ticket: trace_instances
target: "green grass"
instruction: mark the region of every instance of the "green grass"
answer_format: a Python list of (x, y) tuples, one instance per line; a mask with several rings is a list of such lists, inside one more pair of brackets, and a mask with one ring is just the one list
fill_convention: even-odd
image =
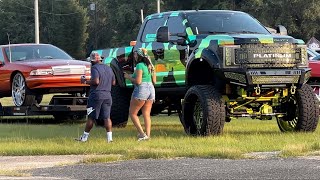
[[(13, 106), (14, 104), (12, 100), (12, 97), (4, 97), (6, 98), (1, 98), (1, 104), (4, 106)], [(49, 104), (49, 103), (51, 99), (54, 94), (48, 94), (46, 95), (45, 96), (44, 94), (43, 99), (41, 103), (42, 105)]]
[[(61, 124), (46, 124), (52, 117), (34, 117), (27, 120), (21, 118), (0, 118), (0, 155), (50, 155), (75, 154), (102, 155), (95, 158), (84, 159), (84, 162), (105, 162), (129, 159), (158, 158), (194, 157), (213, 158), (244, 158), (246, 153), (255, 152), (261, 152), (280, 151), (280, 156), (285, 157), (308, 155), (320, 155), (320, 132), (319, 128), (313, 133), (281, 133), (278, 128), (275, 120), (267, 121), (254, 120), (243, 118), (233, 120), (229, 123), (226, 123), (223, 135), (212, 137), (192, 137), (185, 134), (177, 116), (160, 116), (152, 117), (152, 140), (144, 142), (137, 142), (136, 139), (137, 132), (130, 120), (126, 128), (113, 129), (114, 142), (110, 144), (106, 143), (105, 136), (105, 130), (100, 127), (96, 127), (91, 131), (89, 141), (85, 143), (78, 142), (73, 140), (82, 134), (85, 122), (72, 122)], [(13, 105), (11, 98), (1, 98), (2, 105)], [(47, 104), (53, 95), (45, 95), (42, 104)]]
[(104, 128), (96, 127), (91, 131), (89, 141), (85, 143), (78, 142), (73, 140), (82, 134), (84, 127), (84, 123), (45, 125), (47, 124), (0, 124), (0, 155), (60, 155), (65, 154), (112, 155), (108, 156), (86, 160), (86, 162), (104, 162), (129, 159), (162, 158), (192, 157), (213, 158), (233, 158), (231, 159), (243, 158), (246, 153), (255, 152), (261, 152), (280, 151), (281, 157), (287, 157), (314, 154), (320, 150), (320, 130), (313, 133), (281, 133), (275, 121), (261, 121), (242, 118), (233, 120), (229, 123), (226, 123), (223, 135), (212, 137), (195, 137), (187, 136), (184, 132), (177, 116), (161, 116), (152, 117), (152, 137), (150, 141), (138, 142), (136, 138), (137, 132), (131, 121), (126, 128), (113, 128), (113, 134), (114, 142), (110, 144), (106, 143)]

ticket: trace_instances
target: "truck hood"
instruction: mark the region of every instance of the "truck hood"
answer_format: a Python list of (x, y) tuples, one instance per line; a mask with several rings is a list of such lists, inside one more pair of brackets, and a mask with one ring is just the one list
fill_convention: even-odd
[(290, 36), (279, 35), (269, 34), (218, 34), (216, 35), (196, 35), (195, 37), (191, 37), (190, 40), (194, 38), (197, 42), (201, 42), (200, 46), (210, 43), (213, 43), (210, 41), (213, 41), (219, 45), (227, 45), (225, 44), (232, 45), (250, 44), (269, 43), (287, 43), (300, 44), (304, 43)]

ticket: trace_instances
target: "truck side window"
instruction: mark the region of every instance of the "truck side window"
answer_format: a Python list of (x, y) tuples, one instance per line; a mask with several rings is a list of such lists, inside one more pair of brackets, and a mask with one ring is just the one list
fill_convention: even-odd
[[(182, 22), (182, 19), (179, 17), (169, 17), (167, 24), (169, 28), (169, 32), (172, 34), (178, 33), (182, 33), (185, 32), (185, 27)], [(176, 36), (171, 36), (170, 40), (176, 40), (179, 38)]]
[(167, 24), (169, 28), (169, 32), (172, 33), (183, 33), (185, 30), (185, 28), (182, 22), (182, 19), (179, 17), (170, 17), (168, 20)]
[(165, 22), (164, 18), (157, 18), (155, 19), (151, 19), (146, 22), (145, 27), (142, 34), (141, 39), (142, 42), (151, 42), (156, 41), (156, 31), (157, 31), (159, 27), (163, 26)]

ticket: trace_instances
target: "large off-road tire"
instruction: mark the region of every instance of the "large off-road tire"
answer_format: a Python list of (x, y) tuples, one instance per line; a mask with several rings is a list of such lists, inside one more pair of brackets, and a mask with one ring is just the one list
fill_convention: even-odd
[(127, 125), (128, 119), (129, 109), (130, 101), (130, 97), (131, 93), (127, 89), (119, 87), (120, 86), (113, 86), (112, 89), (111, 94), (112, 92), (112, 98), (111, 117), (112, 123), (114, 127), (124, 127)]
[(24, 76), (20, 73), (17, 73), (13, 76), (11, 88), (13, 103), (17, 106), (26, 106), (31, 105), (36, 102), (36, 96), (33, 94), (32, 94), (30, 90), (27, 86)]
[(182, 109), (183, 109), (181, 121), (187, 134), (200, 136), (217, 135), (222, 134), (226, 116), (225, 103), (221, 95), (213, 86), (209, 85), (197, 85), (190, 88), (185, 95)]
[(292, 96), (289, 99), (283, 106), (285, 111), (286, 111), (287, 115), (283, 117), (277, 118), (278, 128), (283, 132), (292, 131), (311, 132), (315, 131), (318, 123), (319, 115), (319, 102), (315, 95), (311, 86), (307, 84), (305, 84)]

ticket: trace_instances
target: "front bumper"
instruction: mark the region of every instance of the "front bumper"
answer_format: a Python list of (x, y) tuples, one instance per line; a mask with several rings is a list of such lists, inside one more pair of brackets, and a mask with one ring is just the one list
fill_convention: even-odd
[[(84, 87), (89, 87), (89, 85), (80, 83), (80, 75), (68, 75), (64, 76), (30, 76), (26, 78), (27, 85), (29, 89), (44, 89), (55, 88), (57, 89), (62, 88), (67, 90), (69, 88), (78, 88), (82, 89)], [(91, 76), (86, 76), (87, 79), (90, 79)]]
[(241, 86), (254, 86), (259, 85), (262, 87), (282, 87), (291, 86), (292, 84), (296, 85), (300, 87), (301, 85), (306, 83), (310, 77), (311, 73), (311, 69), (309, 68), (306, 68), (302, 69), (252, 69), (245, 71), (225, 71), (223, 72), (224, 78), (228, 81), (233, 84), (237, 84)]

